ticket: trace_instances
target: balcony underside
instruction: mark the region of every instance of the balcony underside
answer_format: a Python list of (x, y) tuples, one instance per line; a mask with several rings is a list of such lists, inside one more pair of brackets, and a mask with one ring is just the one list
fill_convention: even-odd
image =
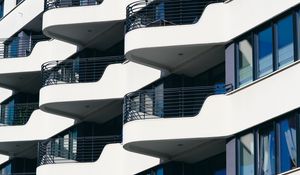
[(41, 83), (41, 73), (37, 71), (35, 72), (28, 72), (24, 73), (24, 72), (5, 74), (0, 74), (0, 86), (6, 88), (22, 92), (33, 93), (38, 93), (41, 86), (40, 81)]
[(111, 22), (87, 23), (55, 25), (49, 26), (43, 30), (46, 35), (53, 38), (57, 39), (84, 47), (92, 48), (101, 50), (105, 50), (120, 42), (123, 38), (124, 29), (123, 25), (123, 21), (113, 21)]
[(53, 38), (69, 42), (83, 47), (96, 48), (94, 49), (104, 50), (112, 46), (117, 43), (123, 39), (124, 30), (125, 8), (123, 3), (119, 0), (104, 0), (101, 4), (97, 5), (75, 7), (57, 8), (52, 9), (45, 12), (43, 18), (43, 30), (45, 34)]
[(224, 46), (222, 45), (203, 45), (205, 46), (197, 45), (191, 45), (189, 46), (170, 46), (166, 47), (146, 48), (134, 50), (131, 51), (126, 54), (126, 58), (132, 61), (152, 67), (162, 68), (174, 73), (183, 74), (193, 76), (205, 71), (214, 66), (223, 62), (225, 53)]
[[(282, 13), (288, 9), (300, 4), (298, 0), (285, 1), (275, 2), (271, 0), (262, 1), (258, 0), (249, 1), (237, 0), (224, 3), (217, 3), (207, 6), (198, 22), (186, 25), (177, 25), (154, 27), (149, 27), (134, 29), (125, 34), (125, 53), (128, 60), (154, 67), (164, 68), (170, 71), (184, 73), (188, 74), (189, 71), (185, 65), (193, 65), (193, 61), (190, 61), (198, 58), (198, 60), (204, 60), (195, 65), (200, 65), (210, 59), (207, 52), (212, 52), (219, 47), (224, 46), (233, 39), (237, 37), (262, 23), (267, 21)], [(268, 6), (268, 12), (264, 9)], [(252, 9), (256, 9), (254, 15)], [(218, 55), (213, 58), (217, 59)], [(269, 7), (269, 3), (273, 5)], [(192, 66), (190, 70), (194, 70)]]
[(90, 121), (94, 122), (103, 123), (121, 114), (122, 112), (122, 98), (117, 99), (96, 100), (84, 101), (66, 101), (62, 102), (50, 103), (40, 106), (41, 109), (48, 112), (66, 116), (77, 119), (86, 121)]
[[(298, 79), (300, 75), (300, 61), (294, 62), (294, 64), (273, 73), (242, 88), (224, 95), (214, 95), (207, 98), (203, 105), (199, 114), (194, 117), (180, 118), (162, 118), (138, 120), (126, 123), (123, 128), (123, 141), (125, 149), (132, 151), (142, 152), (151, 155), (159, 154), (177, 158), (173, 155), (169, 155), (173, 151), (168, 151), (176, 148), (181, 141), (188, 148), (193, 146), (194, 142), (188, 142), (188, 140), (197, 140), (196, 143), (200, 143), (207, 141), (223, 138), (223, 140), (237, 133), (277, 117), (300, 107), (300, 94), (299, 90), (300, 86)], [(158, 148), (162, 147), (166, 149)]]

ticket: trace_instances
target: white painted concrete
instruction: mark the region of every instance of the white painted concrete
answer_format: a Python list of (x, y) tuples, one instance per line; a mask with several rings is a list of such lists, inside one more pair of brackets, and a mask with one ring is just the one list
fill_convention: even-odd
[(0, 59), (0, 74), (17, 73), (32, 72), (41, 71), (41, 65), (46, 62), (58, 59), (59, 60), (63, 60), (74, 54), (77, 50), (77, 46), (57, 40), (51, 40), (47, 41), (42, 41), (37, 43), (33, 49), (32, 53), (27, 57), (12, 58), (4, 59)]
[[(189, 25), (167, 26), (163, 27), (154, 27), (142, 28), (130, 31), (125, 36), (125, 52), (129, 59), (135, 54), (134, 50), (161, 47), (166, 47), (190, 45), (204, 45), (221, 43), (225, 43), (266, 21), (294, 6), (300, 3), (300, 0), (290, 0), (286, 1), (276, 0), (234, 0), (227, 3), (217, 3), (209, 5), (205, 10), (199, 21), (195, 24)], [(130, 0), (126, 3), (132, 2)]]
[(86, 83), (64, 84), (55, 85), (43, 87), (40, 91), (40, 106), (49, 104), (50, 103), (66, 102), (75, 101), (95, 100), (116, 99), (121, 99), (128, 93), (139, 89), (160, 78), (161, 74), (159, 70), (151, 68), (135, 63), (130, 62), (125, 64), (113, 64), (108, 66), (105, 71), (102, 77), (98, 82), (92, 83)]
[(29, 120), (28, 121), (25, 125), (11, 126), (1, 126), (0, 129), (0, 143), (3, 142), (11, 142), (32, 141), (43, 140), (47, 139), (52, 136), (73, 125), (74, 124), (74, 120), (72, 119), (56, 115), (44, 112), (40, 110), (35, 110), (31, 115)]
[(11, 96), (12, 96), (13, 92), (12, 90), (3, 88), (0, 88), (0, 104), (2, 102)]
[(4, 10), (3, 8), (4, 12), (4, 16), (16, 7), (16, 0), (4, 0)]
[[(0, 38), (9, 38), (15, 34), (15, 33), (21, 29), (27, 24), (44, 11), (44, 1), (46, 0), (25, 0), (24, 2), (17, 7), (10, 13), (0, 21)], [(12, 3), (15, 2), (15, 0), (13, 0)], [(5, 1), (9, 1), (11, 0), (7, 0)]]
[(71, 7), (63, 8), (57, 8), (46, 11), (43, 16), (43, 30), (47, 30), (47, 28), (53, 26), (66, 25), (82, 23), (108, 22), (114, 21), (123, 20), (126, 18), (126, 8), (125, 4), (123, 0), (104, 0), (101, 4), (97, 5), (89, 6)]
[(123, 141), (124, 145), (136, 142), (181, 139), (205, 139), (227, 137), (274, 118), (300, 107), (300, 83), (298, 79), (300, 75), (300, 63), (299, 61), (283, 70), (278, 71), (239, 90), (226, 95), (216, 95), (208, 97), (203, 106), (200, 112), (197, 116), (188, 118), (170, 118), (160, 119), (138, 120), (126, 123), (123, 128)]
[(159, 164), (159, 159), (157, 158), (147, 156), (130, 152), (124, 150), (121, 144), (110, 144), (106, 145), (98, 160), (92, 163), (79, 163), (57, 164), (51, 164), (39, 166), (37, 169), (37, 175), (50, 175), (54, 174), (65, 175), (84, 175), (87, 173), (90, 175), (104, 174), (111, 175), (132, 175)]

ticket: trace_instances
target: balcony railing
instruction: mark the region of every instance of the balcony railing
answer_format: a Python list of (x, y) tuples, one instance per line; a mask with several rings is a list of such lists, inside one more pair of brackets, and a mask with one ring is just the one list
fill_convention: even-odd
[(0, 126), (23, 125), (26, 124), (29, 119), (31, 115), (34, 110), (38, 109), (39, 106), (38, 103), (23, 103), (25, 104), (3, 105), (2, 105), (0, 109), (1, 111), (0, 122)]
[(36, 36), (26, 37), (12, 37), (8, 39), (0, 39), (0, 58), (9, 58), (26, 57), (30, 55), (34, 47), (38, 42), (48, 40), (50, 39), (42, 35), (34, 35)]
[(191, 24), (197, 23), (206, 7), (212, 3), (224, 2), (224, 0), (151, 0), (153, 1), (147, 0), (137, 1), (132, 3), (127, 6), (126, 10), (127, 14), (126, 25), (126, 31), (128, 32), (135, 29), (140, 28), (160, 26), (178, 25)]
[(70, 7), (83, 6), (99, 5), (100, 4), (104, 1), (102, 0), (46, 0), (46, 2), (45, 9), (48, 10), (56, 8)]
[(136, 120), (146, 119), (165, 118), (190, 117), (192, 117), (198, 114), (206, 98), (212, 95), (219, 94), (224, 94), (232, 90), (232, 85), (221, 85), (209, 86), (190, 87), (176, 88), (168, 88), (161, 90), (154, 89), (148, 90), (142, 90), (127, 94), (124, 98), (124, 104), (123, 111), (124, 123)]
[(125, 61), (124, 56), (113, 56), (109, 57), (86, 58), (84, 58), (60, 61), (53, 61), (42, 64), (42, 82), (43, 86), (59, 84), (73, 83), (94, 82), (98, 81), (102, 76), (107, 66), (111, 64), (121, 63)]
[(88, 162), (93, 162), (97, 160), (102, 152), (104, 148), (107, 144), (120, 143), (122, 139), (120, 135), (114, 135), (112, 136), (97, 136), (87, 137), (65, 138), (53, 138), (45, 141), (39, 142), (38, 147), (38, 164), (41, 165), (48, 164), (65, 163)]

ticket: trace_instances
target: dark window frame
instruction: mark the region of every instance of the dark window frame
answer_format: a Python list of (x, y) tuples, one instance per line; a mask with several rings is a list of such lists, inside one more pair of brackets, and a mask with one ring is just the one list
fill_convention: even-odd
[(253, 59), (252, 61), (253, 65), (252, 72), (253, 78), (252, 82), (259, 79), (264, 78), (262, 77), (258, 78), (258, 38), (258, 33), (267, 28), (268, 27), (272, 27), (273, 53), (273, 68), (272, 73), (277, 70), (279, 70), (278, 65), (279, 56), (278, 55), (278, 38), (277, 34), (278, 34), (277, 26), (276, 26), (278, 22), (288, 16), (292, 16), (293, 26), (293, 34), (294, 56), (294, 60), (292, 64), (299, 59), (300, 53), (300, 16), (300, 5), (296, 6), (291, 8), (285, 12), (271, 19), (241, 35), (233, 39), (234, 49), (234, 61), (235, 65), (234, 76), (235, 76), (234, 81), (236, 90), (237, 89), (244, 86), (239, 85), (239, 72), (238, 74), (239, 66), (239, 42), (245, 39), (250, 36), (252, 40), (252, 49)]

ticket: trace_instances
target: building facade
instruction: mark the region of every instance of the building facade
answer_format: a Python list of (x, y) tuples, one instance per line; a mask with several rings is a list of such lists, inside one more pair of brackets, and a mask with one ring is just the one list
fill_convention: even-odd
[(300, 0), (121, 0), (0, 0), (0, 154), (9, 157), (0, 162), (1, 175), (83, 175), (87, 173), (94, 174), (125, 175), (300, 175), (300, 84), (298, 80), (300, 47)]

